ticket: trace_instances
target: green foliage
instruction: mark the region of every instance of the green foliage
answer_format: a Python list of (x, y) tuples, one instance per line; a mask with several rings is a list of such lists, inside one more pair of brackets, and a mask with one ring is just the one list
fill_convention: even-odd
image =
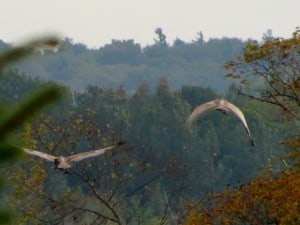
[(299, 104), (300, 80), (299, 76), (300, 60), (299, 50), (300, 46), (300, 31), (296, 30), (291, 38), (286, 39), (278, 38), (270, 38), (261, 43), (255, 42), (251, 42), (246, 45), (243, 56), (240, 57), (225, 64), (225, 68), (228, 72), (227, 76), (239, 80), (241, 84), (240, 93), (257, 100), (269, 103), (277, 106), (282, 110), (284, 115), (295, 118), (299, 120)]
[(12, 144), (5, 143), (1, 142), (3, 143), (0, 143), (0, 163), (1, 163), (14, 159), (19, 153), (19, 148), (12, 146), (10, 145)]
[[(41, 128), (35, 128), (39, 138), (35, 138), (40, 143), (45, 143), (37, 148), (51, 149), (55, 146), (55, 150), (64, 149), (64, 151), (70, 151), (96, 147), (105, 143), (111, 143), (113, 137), (119, 138), (114, 129), (119, 129), (121, 124), (116, 121), (124, 121), (125, 128), (123, 136), (133, 148), (132, 168), (123, 164), (125, 174), (113, 172), (111, 178), (123, 179), (128, 176), (136, 176), (135, 166), (142, 162), (141, 168), (149, 168), (142, 174), (150, 179), (165, 169), (166, 165), (171, 164), (166, 173), (159, 178), (166, 188), (173, 191), (185, 184), (193, 189), (189, 193), (188, 197), (212, 190), (221, 190), (227, 183), (245, 182), (255, 175), (265, 161), (276, 153), (275, 150), (269, 153), (263, 150), (269, 146), (277, 146), (280, 139), (280, 129), (272, 131), (268, 130), (272, 123), (265, 125), (273, 119), (265, 121), (257, 117), (257, 111), (247, 111), (258, 106), (252, 102), (248, 102), (231, 93), (231, 98), (238, 102), (249, 118), (249, 126), (253, 128), (257, 146), (262, 149), (254, 154), (250, 152), (250, 148), (246, 137), (235, 138), (245, 131), (233, 117), (224, 118), (222, 114), (212, 113), (198, 121), (198, 125), (194, 126), (192, 135), (183, 132), (185, 119), (191, 108), (182, 98), (183, 91), (175, 92), (170, 91), (166, 80), (162, 79), (159, 84), (155, 95), (149, 92), (146, 84), (140, 86), (135, 95), (125, 101), (120, 96), (127, 96), (116, 90), (91, 87), (85, 92), (77, 95), (78, 104), (76, 110), (70, 114), (66, 113), (57, 114), (55, 118), (41, 118)], [(193, 96), (194, 104), (197, 105), (197, 100), (206, 101), (205, 94), (209, 91), (206, 89), (193, 87), (193, 88), (184, 87), (189, 94), (183, 96)], [(136, 186), (142, 185), (148, 179), (140, 180), (131, 181), (132, 189)], [(172, 198), (179, 200), (180, 196), (187, 194), (183, 192)], [(200, 177), (189, 184), (189, 178)], [(121, 116), (123, 108), (128, 116)], [(111, 129), (107, 128), (106, 124), (111, 124)], [(260, 136), (259, 130), (266, 133)], [(249, 163), (244, 162), (243, 158), (247, 158)], [(216, 95), (212, 92), (212, 98)], [(186, 163), (189, 167), (183, 167)], [(104, 140), (103, 135), (107, 136)], [(96, 130), (100, 129), (100, 133)], [(212, 175), (215, 179), (211, 179)]]
[[(253, 109), (259, 107), (261, 113), (256, 115), (260, 125), (266, 121), (265, 127), (258, 127), (258, 124), (254, 125), (257, 137), (272, 138), (275, 132), (283, 128), (282, 133), (284, 132), (282, 144), (286, 144), (291, 148), (288, 155), (282, 154), (275, 163), (281, 162), (284, 167), (274, 168), (271, 157), (268, 161), (265, 173), (258, 177), (253, 179), (245, 185), (241, 185), (233, 189), (227, 188), (220, 194), (213, 193), (204, 197), (194, 208), (190, 207), (190, 211), (185, 224), (211, 224), (299, 224), (299, 218), (299, 115), (299, 96), (300, 90), (298, 87), (300, 70), (299, 72), (299, 45), (300, 47), (299, 29), (298, 28), (290, 39), (273, 38), (270, 33), (265, 37), (262, 43), (255, 42), (247, 44), (243, 55), (234, 60), (227, 63), (225, 67), (229, 72), (228, 77), (239, 80), (241, 84), (238, 89), (243, 99), (250, 98), (259, 101), (251, 104)], [(262, 147), (269, 152), (269, 156), (274, 157), (274, 149), (279, 149), (278, 144), (273, 147), (264, 142)], [(267, 121), (266, 117), (272, 117), (280, 121), (277, 125), (273, 120)], [(273, 124), (273, 129), (264, 129), (271, 124)], [(244, 160), (243, 164), (246, 165), (250, 158), (248, 155), (246, 163)], [(235, 163), (234, 157), (229, 163)], [(293, 159), (292, 163), (286, 160)], [(237, 168), (243, 169), (240, 164)], [(232, 86), (229, 95), (234, 88)], [(267, 106), (262, 103), (270, 103)], [(281, 114), (277, 110), (281, 109)]]
[[(22, 100), (20, 104), (15, 106), (6, 106), (3, 109), (1, 104), (0, 131), (0, 155), (2, 166), (4, 162), (11, 161), (15, 160), (18, 155), (20, 155), (20, 150), (16, 146), (17, 142), (16, 138), (12, 136), (12, 131), (16, 130), (19, 126), (31, 117), (32, 117), (33, 113), (39, 110), (44, 106), (55, 100), (60, 96), (59, 91), (56, 87), (49, 87), (49, 88), (41, 90), (30, 98)], [(5, 67), (22, 58), (26, 56), (31, 53), (34, 49), (38, 48), (42, 50), (45, 48), (55, 48), (60, 44), (58, 39), (49, 37), (49, 38), (38, 39), (28, 43), (22, 46), (11, 49), (6, 51), (0, 55), (0, 74), (2, 74)], [(7, 209), (1, 209), (5, 205), (1, 202), (0, 220), (0, 224), (6, 224), (11, 221), (11, 217)]]
[(143, 63), (143, 57), (142, 50), (140, 45), (133, 42), (135, 41), (131, 40), (122, 40), (124, 41), (116, 40), (112, 40), (111, 44), (108, 44), (101, 48), (101, 52), (100, 50), (96, 55), (97, 59), (98, 57), (98, 62), (102, 64), (121, 64), (138, 65)]
[(297, 160), (296, 164), (299, 164), (299, 149), (297, 144), (299, 140), (300, 101), (299, 97), (300, 89), (300, 56), (299, 52), (300, 46), (300, 31), (297, 27), (291, 38), (284, 39), (282, 38), (272, 38), (269, 34), (262, 43), (254, 42), (248, 43), (244, 51), (244, 54), (236, 59), (225, 64), (225, 67), (229, 72), (227, 76), (240, 81), (241, 85), (239, 91), (241, 94), (261, 102), (265, 102), (273, 105), (279, 108), (281, 112), (281, 120), (285, 120), (286, 118), (294, 122), (294, 128), (295, 132), (290, 140), (285, 140), (281, 142), (287, 144), (293, 149), (292, 156), (294, 160)]
[[(28, 102), (22, 98), (29, 90), (47, 86), (47, 82), (37, 79), (30, 79), (16, 70), (3, 71), (3, 82), (0, 87), (7, 90), (0, 92), (0, 97), (9, 108), (3, 106), (0, 110), (14, 116), (8, 124), (1, 126), (9, 128), (13, 126), (19, 131), (19, 136), (6, 136), (11, 138), (2, 144), (19, 144), (20, 136), (24, 147), (36, 149), (55, 155), (66, 155), (110, 145), (126, 139), (126, 146), (99, 157), (82, 161), (74, 164), (70, 173), (62, 173), (40, 159), (30, 157), (23, 163), (5, 166), (10, 167), (8, 177), (15, 193), (12, 204), (20, 218), (18, 222), (26, 224), (98, 224), (174, 224), (184, 216), (188, 205), (196, 202), (208, 192), (220, 192), (226, 187), (248, 182), (267, 166), (275, 173), (291, 166), (291, 161), (284, 156), (285, 146), (279, 145), (280, 141), (295, 133), (295, 126), (287, 122), (283, 122), (283, 118), (272, 106), (257, 102), (238, 94), (239, 86), (234, 84), (226, 90), (225, 97), (240, 107), (245, 114), (256, 145), (255, 150), (250, 146), (245, 132), (239, 121), (232, 115), (225, 116), (218, 112), (208, 113), (194, 123), (190, 130), (185, 129), (186, 118), (194, 107), (216, 97), (218, 93), (210, 88), (186, 85), (182, 87), (172, 80), (199, 77), (199, 70), (205, 68), (216, 67), (214, 52), (229, 52), (227, 56), (219, 56), (218, 62), (238, 52), (242, 43), (238, 40), (213, 39), (207, 42), (182, 43), (172, 46), (148, 46), (143, 51), (132, 41), (114, 41), (102, 49), (90, 51), (83, 45), (75, 45), (68, 41), (57, 60), (53, 55), (47, 55), (45, 59), (40, 59), (51, 71), (56, 70), (57, 77), (69, 70), (75, 73), (70, 78), (82, 82), (81, 76), (76, 77), (78, 70), (86, 75), (101, 73), (105, 78), (102, 85), (117, 74), (118, 78), (126, 80), (129, 73), (132, 79), (131, 88), (136, 87), (134, 81), (140, 85), (128, 94), (125, 87), (110, 88), (94, 85), (70, 95), (71, 91), (63, 92), (68, 98), (53, 108), (21, 126), (16, 122), (25, 120), (19, 108), (43, 107), (38, 99)], [(206, 79), (215, 84), (215, 76), (204, 76), (196, 79)], [(141, 61), (126, 59), (131, 54), (142, 57)], [(296, 141), (288, 143), (298, 149), (300, 143)], [(16, 97), (11, 97), (10, 87), (16, 91)], [(111, 57), (109, 62), (105, 62), (104, 52)], [(146, 75), (147, 77), (137, 80), (135, 78)], [(22, 103), (16, 104), (15, 99)], [(198, 212), (193, 212), (196, 218)], [(113, 56), (120, 54), (119, 58)], [(97, 79), (92, 83), (97, 84)], [(71, 58), (71, 64), (67, 63)]]
[[(228, 92), (228, 98), (238, 104), (245, 113), (254, 136), (258, 150), (253, 153), (246, 137), (240, 134), (245, 132), (238, 120), (231, 116), (225, 117), (220, 113), (216, 112), (209, 113), (195, 123), (190, 133), (185, 128), (185, 121), (192, 108), (217, 96), (215, 92), (208, 88), (186, 86), (175, 92), (170, 89), (167, 79), (161, 79), (153, 94), (146, 83), (141, 84), (134, 95), (128, 96), (122, 88), (115, 89), (90, 86), (82, 93), (76, 92), (74, 105), (67, 102), (58, 106), (51, 111), (40, 115), (38, 119), (32, 121), (22, 133), (23, 140), (29, 140), (24, 146), (40, 149), (53, 155), (70, 154), (109, 145), (123, 139), (129, 144), (128, 149), (121, 150), (110, 156), (80, 162), (74, 165), (74, 174), (58, 174), (51, 165), (44, 164), (40, 159), (32, 159), (22, 166), (22, 177), (16, 176), (14, 183), (20, 185), (14, 189), (20, 190), (15, 207), (24, 201), (28, 202), (28, 210), (18, 210), (18, 215), (23, 215), (25, 223), (36, 222), (42, 218), (47, 221), (59, 212), (61, 217), (56, 221), (72, 221), (74, 215), (74, 223), (85, 221), (94, 221), (100, 212), (100, 218), (107, 217), (114, 220), (116, 218), (111, 212), (115, 212), (121, 220), (148, 222), (150, 218), (159, 223), (163, 221), (165, 210), (169, 221), (171, 215), (181, 215), (186, 204), (198, 200), (195, 196), (200, 196), (209, 191), (220, 191), (228, 184), (233, 185), (240, 182), (246, 182), (255, 176), (268, 159), (279, 168), (284, 165), (275, 156), (281, 152), (277, 145), (281, 138), (282, 130), (286, 129), (285, 134), (291, 132), (289, 128), (275, 122), (273, 117), (266, 117), (271, 109), (238, 95), (234, 86)], [(71, 191), (68, 200), (63, 197), (66, 190)], [(29, 188), (33, 182), (39, 189)], [(261, 108), (263, 112), (257, 112), (254, 108)], [(103, 202), (113, 207), (111, 211)], [(22, 76), (15, 76), (15, 80), (22, 79)], [(77, 214), (82, 215), (83, 220), (78, 219)], [(35, 210), (44, 206), (37, 214)], [(44, 171), (41, 177), (37, 171)], [(67, 213), (73, 208), (72, 214)], [(39, 168), (33, 169), (33, 164)], [(21, 86), (22, 82), (15, 82)], [(89, 199), (85, 203), (82, 199)]]
[(26, 120), (33, 115), (33, 113), (39, 109), (40, 109), (54, 100), (58, 99), (60, 96), (60, 90), (57, 88), (59, 87), (49, 86), (37, 92), (28, 99), (23, 100), (19, 105), (8, 110), (2, 111), (2, 116), (0, 119), (0, 137), (5, 137), (5, 135), (10, 133), (11, 131), (15, 129)]
[(73, 43), (71, 39), (66, 39), (60, 51), (56, 54), (48, 54), (43, 57), (32, 57), (19, 64), (18, 68), (30, 76), (38, 76), (43, 79), (50, 80), (54, 80), (63, 83), (77, 91), (83, 91), (86, 86), (96, 84), (102, 87), (108, 87), (118, 88), (121, 84), (128, 94), (134, 94), (135, 88), (142, 82), (148, 82), (150, 89), (154, 91), (157, 81), (162, 77), (166, 77), (170, 82), (170, 90), (180, 89), (182, 85), (200, 85), (204, 87), (210, 87), (215, 91), (222, 93), (226, 90), (230, 83), (220, 74), (224, 74), (222, 66), (225, 62), (231, 59), (241, 52), (246, 43), (241, 40), (237, 39), (224, 38), (220, 39), (211, 39), (200, 44), (198, 42), (184, 43), (171, 45), (166, 42), (164, 35), (161, 30), (157, 43), (142, 48), (139, 43), (135, 43), (133, 39), (125, 40), (113, 40), (108, 44), (98, 49), (88, 49), (84, 44)]

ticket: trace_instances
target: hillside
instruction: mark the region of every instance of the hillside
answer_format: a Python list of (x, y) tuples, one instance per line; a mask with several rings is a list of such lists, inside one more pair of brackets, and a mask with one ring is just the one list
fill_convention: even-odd
[[(193, 85), (211, 88), (218, 93), (223, 93), (228, 87), (231, 81), (225, 80), (224, 75), (223, 64), (232, 59), (242, 52), (245, 43), (241, 40), (233, 38), (211, 39), (205, 42), (201, 35), (198, 39), (190, 43), (183, 42), (179, 38), (171, 45), (162, 41), (156, 41), (155, 44), (142, 48), (140, 44), (134, 42), (134, 40), (112, 40), (111, 43), (97, 49), (89, 49), (86, 45), (78, 43), (73, 43), (71, 39), (66, 39), (61, 49), (56, 53), (47, 53), (42, 56), (38, 53), (34, 56), (18, 64), (18, 69), (26, 74), (30, 76), (37, 76), (45, 80), (51, 80), (68, 85), (71, 89), (83, 91), (85, 87), (89, 85), (106, 86), (114, 88), (123, 87), (130, 94), (134, 93), (135, 88), (140, 84), (146, 82), (153, 91), (159, 79), (163, 78), (167, 79), (172, 90), (177, 90), (183, 85)], [(7, 44), (0, 40), (0, 48), (4, 48)]]

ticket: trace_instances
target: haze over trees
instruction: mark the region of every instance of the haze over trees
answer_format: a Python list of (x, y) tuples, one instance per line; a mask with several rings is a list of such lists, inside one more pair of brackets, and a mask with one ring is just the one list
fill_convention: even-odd
[(234, 38), (212, 39), (205, 41), (203, 39), (203, 35), (200, 31), (192, 42), (184, 42), (178, 38), (174, 43), (166, 43), (166, 35), (161, 28), (156, 28), (155, 33), (154, 44), (146, 46), (143, 49), (140, 44), (136, 43), (132, 39), (126, 40), (113, 40), (109, 43), (98, 49), (88, 49), (84, 44), (78, 43), (73, 43), (72, 39), (66, 39), (58, 54), (54, 53), (50, 54), (46, 54), (42, 57), (38, 56), (30, 58), (17, 65), (20, 70), (30, 76), (37, 76), (43, 79), (56, 81), (64, 84), (75, 90), (83, 91), (87, 85), (96, 85), (104, 87), (108, 87), (117, 88), (121, 85), (130, 94), (134, 93), (137, 86), (143, 82), (147, 82), (151, 90), (154, 90), (158, 80), (163, 77), (168, 80), (171, 90), (177, 89), (184, 85), (196, 85), (204, 87), (209, 87), (218, 93), (224, 93), (231, 82), (222, 75), (226, 74), (221, 65), (235, 57), (236, 55), (241, 53), (247, 42)]
[[(32, 157), (25, 157), (17, 162), (1, 165), (1, 171), (5, 171), (8, 187), (1, 192), (18, 218), (11, 224), (230, 224), (297, 224), (299, 220), (299, 191), (299, 117), (299, 32), (295, 32), (291, 39), (277, 39), (269, 35), (260, 43), (227, 38), (204, 41), (201, 31), (192, 43), (186, 43), (178, 39), (172, 44), (167, 43), (162, 28), (155, 31), (157, 37), (154, 44), (143, 49), (132, 40), (115, 40), (99, 49), (87, 49), (83, 44), (75, 44), (68, 38), (59, 52), (33, 56), (1, 72), (0, 93), (1, 104), (13, 105), (24, 96), (38, 88), (47, 87), (57, 81), (65, 96), (51, 108), (39, 113), (35, 118), (18, 126), (15, 133), (22, 141), (18, 143), (25, 147), (36, 149), (55, 155), (66, 155), (112, 145), (124, 139), (127, 145), (100, 157), (75, 163), (69, 174), (54, 169), (53, 165)], [(221, 94), (244, 112), (255, 141), (255, 149), (251, 146), (240, 121), (233, 116), (224, 116), (221, 112), (210, 113), (195, 122), (190, 131), (186, 129), (186, 119), (194, 107), (215, 98)], [(257, 70), (262, 66), (269, 65), (267, 70)]]

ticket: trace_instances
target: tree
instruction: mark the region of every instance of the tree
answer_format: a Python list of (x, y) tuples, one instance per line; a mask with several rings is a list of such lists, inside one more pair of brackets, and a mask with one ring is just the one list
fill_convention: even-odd
[(196, 40), (195, 40), (192, 42), (198, 45), (202, 45), (204, 42), (204, 36), (202, 32), (202, 31), (198, 32), (197, 35)]
[(128, 39), (130, 40), (112, 40), (111, 43), (106, 45), (99, 50), (99, 57), (98, 57), (101, 64), (122, 64), (137, 65), (143, 63), (144, 59), (141, 48), (140, 44), (136, 44), (133, 39)]
[[(33, 115), (33, 113), (39, 110), (53, 101), (59, 98), (60, 94), (60, 89), (54, 86), (51, 86), (40, 90), (33, 95), (28, 98), (23, 99), (16, 105), (5, 106), (5, 109), (1, 106), (0, 129), (0, 153), (1, 163), (15, 160), (17, 156), (21, 154), (20, 149), (16, 146), (19, 142), (16, 135), (12, 135), (12, 132), (18, 128), (22, 123)], [(48, 37), (50, 38), (45, 38), (37, 39), (22, 46), (11, 49), (6, 51), (0, 55), (0, 74), (2, 74), (4, 68), (9, 65), (18, 60), (30, 54), (35, 50), (40, 50), (58, 48), (60, 41), (56, 38)], [(7, 209), (3, 209), (3, 202), (0, 206), (0, 224), (7, 224), (11, 219), (10, 215)], [(3, 199), (3, 196), (0, 197)]]
[[(28, 186), (22, 188), (27, 192), (26, 199), (35, 198), (34, 202), (29, 200), (27, 209), (31, 209), (39, 204), (41, 211), (33, 213), (23, 210), (24, 215), (31, 218), (27, 221), (35, 222), (42, 222), (46, 224), (56, 223), (61, 224), (70, 221), (74, 224), (91, 224), (100, 223), (133, 224), (137, 221), (144, 221), (157, 216), (156, 220), (161, 220), (162, 225), (168, 218), (168, 214), (161, 213), (168, 207), (168, 200), (164, 201), (159, 208), (154, 208), (152, 204), (157, 204), (164, 195), (161, 186), (157, 181), (160, 177), (164, 176), (169, 167), (169, 165), (161, 170), (154, 167), (146, 162), (145, 158), (138, 158), (136, 152), (131, 149), (124, 149), (121, 151), (113, 152), (98, 158), (84, 161), (77, 164), (73, 165), (71, 172), (58, 177), (51, 167), (51, 169), (44, 168), (50, 176), (46, 176), (47, 187), (43, 189), (33, 189)], [(110, 142), (113, 138), (110, 133), (101, 128), (101, 124), (94, 110), (88, 107), (85, 112), (77, 113), (74, 111), (69, 112), (67, 116), (58, 116), (58, 118), (46, 115), (42, 116), (39, 121), (30, 128), (31, 140), (37, 144), (37, 148), (46, 149), (51, 152), (58, 152), (60, 148), (70, 153), (75, 149), (84, 148), (96, 148), (105, 143)], [(57, 178), (60, 184), (67, 181), (68, 185), (57, 188)], [(25, 175), (25, 180), (19, 181), (20, 184), (29, 182)], [(32, 159), (38, 164), (39, 159)], [(152, 187), (156, 191), (149, 191)], [(65, 190), (69, 190), (66, 194), (65, 195)]]
[(299, 98), (300, 86), (300, 29), (297, 29), (293, 34), (292, 38), (287, 39), (277, 38), (267, 38), (261, 43), (255, 42), (250, 42), (246, 45), (243, 56), (238, 57), (236, 60), (228, 62), (224, 67), (230, 72), (225, 76), (240, 80), (241, 85), (240, 93), (254, 99), (272, 104), (277, 106), (286, 113), (286, 115), (294, 118), (298, 120), (300, 119), (299, 115), (300, 96)]
[[(112, 175), (111, 165), (107, 163), (108, 158), (84, 162), (82, 166), (75, 164), (68, 174), (60, 174), (53, 170), (52, 165), (49, 169), (48, 164), (42, 163), (40, 159), (30, 157), (26, 165), (23, 165), (24, 169), (24, 176), (16, 176), (14, 182), (18, 191), (16, 207), (20, 216), (24, 218), (22, 221), (27, 224), (35, 223), (51, 224), (56, 223), (60, 224), (68, 221), (74, 223), (83, 223), (92, 224), (97, 221), (108, 220), (121, 224), (120, 219), (112, 202), (117, 200), (114, 197), (114, 192), (110, 193), (112, 189), (110, 180)], [(99, 123), (95, 117), (95, 112), (90, 109), (86, 109), (85, 115), (81, 115), (73, 111), (65, 112), (61, 111), (62, 115), (55, 116), (43, 114), (39, 119), (39, 121), (35, 121), (27, 131), (29, 139), (36, 144), (36, 148), (51, 152), (55, 155), (64, 154), (72, 154), (74, 149), (80, 148), (89, 149), (95, 149), (102, 145), (111, 141), (110, 135), (99, 129)], [(98, 212), (99, 207), (104, 212)], [(63, 154), (60, 149), (65, 149)], [(28, 169), (28, 164), (31, 165)]]
[[(226, 76), (240, 81), (241, 85), (239, 93), (253, 99), (271, 104), (279, 108), (283, 113), (282, 115), (286, 118), (294, 120), (298, 124), (300, 120), (300, 37), (300, 28), (297, 28), (291, 38), (286, 39), (278, 38), (270, 38), (270, 31), (268, 37), (262, 43), (254, 42), (248, 43), (245, 49), (242, 57), (238, 57), (236, 60), (228, 62), (225, 67), (229, 72)], [(300, 155), (299, 151), (300, 145), (300, 136), (296, 133), (294, 137), (290, 140), (286, 140), (282, 142), (293, 148), (292, 157), (300, 159)]]
[(155, 38), (155, 43), (161, 47), (167, 47), (168, 45), (166, 39), (166, 35), (163, 33), (162, 28), (156, 28), (155, 32), (158, 36), (158, 40), (156, 39)]
[[(300, 59), (299, 51), (300, 41), (299, 30), (296, 30), (291, 39), (280, 39), (267, 37), (261, 44), (257, 42), (250, 42), (246, 47), (243, 55), (225, 65), (225, 68), (231, 72), (226, 76), (240, 80), (241, 85), (239, 91), (240, 94), (252, 99), (275, 106), (281, 110), (283, 117), (279, 119), (287, 124), (292, 118), (296, 123), (292, 125), (297, 135), (291, 140), (284, 141), (281, 143), (287, 143), (292, 149), (289, 155), (290, 159), (294, 159), (296, 163), (291, 166), (286, 162), (287, 157), (281, 158), (284, 168), (279, 170), (274, 170), (271, 163), (268, 163), (267, 170), (258, 177), (246, 184), (231, 188), (229, 187), (220, 194), (211, 193), (204, 197), (195, 207), (189, 206), (189, 215), (185, 224), (249, 224), (253, 225), (260, 224), (272, 224), (279, 225), (288, 224), (295, 225), (299, 223), (299, 202), (300, 196), (298, 191), (300, 182), (299, 169), (299, 149), (300, 145), (299, 128), (296, 124), (299, 120), (300, 92), (299, 84), (300, 80)], [(281, 147), (277, 144), (277, 148)]]
[(174, 41), (173, 44), (174, 47), (184, 47), (186, 43), (182, 40), (177, 37)]
[[(87, 86), (85, 93), (75, 93), (75, 100), (78, 107), (77, 108), (78, 112), (84, 110), (84, 112), (87, 108), (91, 108), (94, 110), (97, 117), (101, 118), (101, 128), (103, 129), (120, 130), (117, 135), (122, 135), (125, 130), (125, 122), (127, 119), (128, 114), (127, 105), (127, 96), (124, 90), (119, 88), (117, 93), (111, 88), (103, 88), (95, 86)], [(119, 136), (120, 140), (123, 137)], [(84, 114), (83, 112), (80, 113)]]
[(189, 206), (190, 214), (185, 224), (190, 225), (203, 225), (222, 224), (226, 225), (233, 224), (244, 224), (259, 225), (266, 224), (283, 225), (287, 224), (294, 225), (299, 224), (300, 220), (299, 215), (299, 204), (300, 194), (299, 190), (300, 180), (300, 176), (298, 172), (294, 171), (287, 171), (276, 177), (271, 177), (263, 175), (255, 179), (246, 185), (242, 185), (237, 188), (232, 190), (229, 188), (220, 194), (210, 193), (200, 202), (194, 206)]

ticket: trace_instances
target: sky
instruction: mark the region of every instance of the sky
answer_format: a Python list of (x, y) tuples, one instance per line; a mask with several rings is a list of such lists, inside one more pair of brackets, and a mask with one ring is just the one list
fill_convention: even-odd
[(176, 38), (189, 42), (196, 38), (198, 32), (202, 32), (206, 41), (211, 38), (234, 37), (245, 40), (249, 38), (259, 40), (268, 29), (272, 30), (274, 36), (288, 38), (300, 23), (300, 0), (0, 0), (0, 40), (10, 43), (17, 43), (35, 36), (50, 34), (58, 35), (63, 38), (67, 37), (72, 39), (74, 43), (81, 43), (86, 45), (90, 48), (97, 48), (110, 43), (112, 39), (123, 40), (132, 39), (143, 46), (153, 44), (156, 37), (155, 29), (160, 27), (167, 38), (167, 42), (171, 45)]

